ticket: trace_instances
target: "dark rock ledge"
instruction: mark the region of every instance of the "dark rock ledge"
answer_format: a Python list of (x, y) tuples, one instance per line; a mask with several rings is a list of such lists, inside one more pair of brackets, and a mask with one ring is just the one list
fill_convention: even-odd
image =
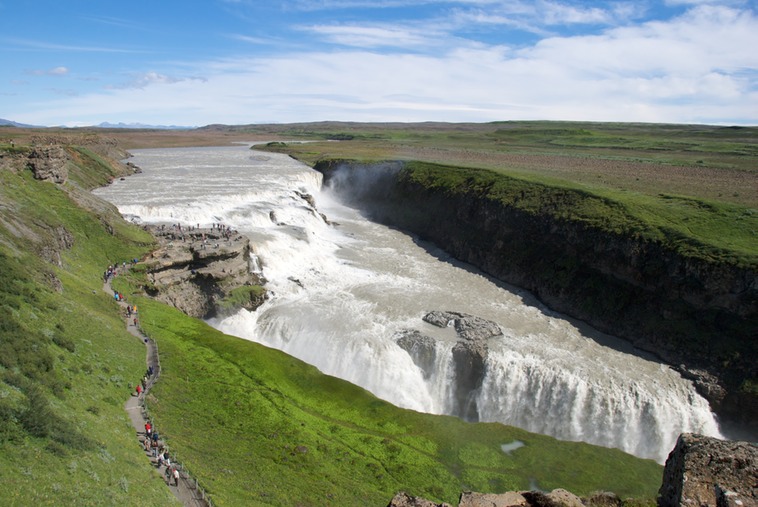
[[(252, 311), (265, 301), (265, 292), (261, 286), (264, 281), (260, 275), (251, 270), (252, 249), (248, 238), (240, 234), (213, 228), (180, 228), (165, 226), (146, 226), (155, 237), (160, 246), (144, 260), (148, 268), (149, 294), (158, 300), (172, 305), (192, 317), (209, 318), (242, 307)], [(251, 288), (248, 298), (230, 307), (221, 304), (236, 290), (242, 287)]]

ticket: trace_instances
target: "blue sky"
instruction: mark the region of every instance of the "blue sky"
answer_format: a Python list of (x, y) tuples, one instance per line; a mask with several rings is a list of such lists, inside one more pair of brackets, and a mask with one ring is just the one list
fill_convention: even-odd
[(110, 122), (185, 125), (271, 123), (330, 120), (357, 121), (405, 121), (584, 120), (758, 125), (758, 11), (755, 0), (578, 1), (574, 0), (509, 1), (503, 0), (131, 0), (0, 0), (0, 118), (31, 124), (79, 126)]

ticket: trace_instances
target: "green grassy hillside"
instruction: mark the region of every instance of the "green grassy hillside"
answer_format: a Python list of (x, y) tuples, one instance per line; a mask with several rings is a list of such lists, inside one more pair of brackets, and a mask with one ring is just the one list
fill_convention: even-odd
[(145, 369), (144, 346), (126, 332), (114, 301), (102, 289), (102, 272), (111, 263), (141, 255), (153, 239), (122, 221), (114, 209), (100, 203), (101, 208), (94, 212), (79, 205), (89, 200), (76, 181), (108, 181), (103, 167), (90, 159), (92, 167), (74, 167), (71, 181), (62, 187), (33, 179), (30, 172), (0, 169), (0, 494), (4, 505), (149, 505), (172, 502), (172, 495), (146, 464), (122, 405)]

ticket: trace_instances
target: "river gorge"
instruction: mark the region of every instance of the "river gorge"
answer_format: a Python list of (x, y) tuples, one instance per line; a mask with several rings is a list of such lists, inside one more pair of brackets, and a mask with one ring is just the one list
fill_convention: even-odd
[[(213, 326), (229, 334), (274, 347), (317, 366), (323, 372), (349, 381), (398, 406), (428, 413), (456, 415), (471, 420), (498, 422), (565, 439), (612, 447), (662, 463), (682, 431), (721, 436), (720, 428), (706, 400), (696, 392), (691, 382), (666, 365), (633, 349), (629, 342), (602, 333), (547, 308), (526, 291), (499, 282), (409, 234), (368, 220), (359, 208), (346, 205), (340, 193), (323, 184), (322, 174), (284, 155), (253, 151), (243, 146), (228, 147), (134, 150), (131, 162), (142, 168), (142, 172), (94, 192), (115, 205), (124, 216), (140, 223), (209, 227), (220, 222), (249, 237), (254, 251), (250, 266), (265, 279), (269, 297), (260, 308), (209, 321)], [(436, 326), (424, 319), (431, 312), (454, 312), (495, 325), (499, 332), (485, 339), (487, 351), (479, 378), (467, 378), (454, 353), (461, 337), (451, 325)], [(417, 336), (419, 346), (406, 344), (407, 336)]]

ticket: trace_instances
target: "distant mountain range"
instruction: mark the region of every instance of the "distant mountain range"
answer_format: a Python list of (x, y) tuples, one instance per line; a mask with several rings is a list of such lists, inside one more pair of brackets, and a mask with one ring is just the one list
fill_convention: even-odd
[(198, 128), (193, 126), (161, 125), (151, 125), (139, 123), (129, 123), (127, 124), (122, 122), (116, 123), (103, 122), (94, 126), (99, 128), (122, 129), (152, 129), (175, 130), (188, 130)]
[[(198, 128), (193, 126), (159, 125), (151, 125), (139, 123), (115, 123), (103, 122), (99, 124), (91, 126), (90, 128), (128, 129), (151, 129), (174, 130), (188, 130)], [(0, 126), (10, 126), (22, 128), (47, 128), (43, 126), (18, 123), (14, 121), (0, 118)]]
[(24, 124), (9, 120), (0, 118), (0, 126), (10, 126), (22, 128), (40, 128), (39, 126)]

